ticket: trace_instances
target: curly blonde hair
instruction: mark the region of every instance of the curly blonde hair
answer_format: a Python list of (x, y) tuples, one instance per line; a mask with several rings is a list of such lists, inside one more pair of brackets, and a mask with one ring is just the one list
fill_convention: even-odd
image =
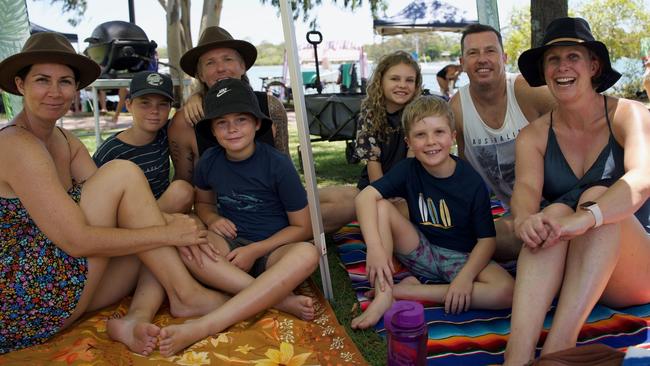
[(392, 67), (396, 65), (403, 64), (410, 66), (416, 71), (416, 79), (415, 92), (409, 102), (421, 94), (422, 84), (422, 76), (419, 64), (412, 58), (410, 54), (404, 51), (397, 51), (382, 57), (378, 63), (371, 77), (366, 90), (366, 95), (361, 104), (361, 120), (369, 124), (368, 131), (373, 134), (380, 137), (382, 140), (388, 135), (393, 132), (387, 122), (385, 102), (385, 96), (383, 91), (382, 80), (385, 73)]

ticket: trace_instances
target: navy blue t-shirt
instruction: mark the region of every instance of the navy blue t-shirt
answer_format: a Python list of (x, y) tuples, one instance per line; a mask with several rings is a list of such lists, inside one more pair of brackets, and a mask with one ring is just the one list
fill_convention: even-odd
[(403, 197), (407, 202), (411, 222), (423, 233), (430, 243), (453, 250), (470, 253), (478, 239), (496, 236), (491, 210), (488, 190), (478, 173), (465, 161), (450, 155), (456, 162), (456, 168), (452, 175), (446, 178), (437, 178), (429, 174), (416, 158), (408, 158), (400, 162), (381, 178), (371, 184), (384, 197)]
[(237, 228), (238, 237), (254, 241), (264, 240), (289, 225), (287, 213), (300, 210), (307, 206), (306, 192), (289, 157), (266, 143), (256, 143), (255, 153), (244, 161), (231, 161), (227, 159), (225, 150), (218, 146), (205, 151), (198, 162), (194, 176), (194, 184), (201, 189), (214, 192), (219, 214), (233, 222)]

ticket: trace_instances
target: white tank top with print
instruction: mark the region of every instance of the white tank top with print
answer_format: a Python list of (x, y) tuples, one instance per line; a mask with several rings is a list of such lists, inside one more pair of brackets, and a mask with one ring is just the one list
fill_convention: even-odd
[(529, 123), (520, 108), (515, 97), (514, 86), (517, 75), (508, 73), (506, 77), (507, 101), (507, 109), (503, 125), (498, 129), (494, 129), (485, 124), (476, 109), (471, 98), (468, 84), (459, 89), (462, 112), (465, 147), (464, 151), (465, 157), (479, 173), (489, 187), (508, 209), (515, 178), (514, 166), (515, 156), (515, 140), (520, 130)]

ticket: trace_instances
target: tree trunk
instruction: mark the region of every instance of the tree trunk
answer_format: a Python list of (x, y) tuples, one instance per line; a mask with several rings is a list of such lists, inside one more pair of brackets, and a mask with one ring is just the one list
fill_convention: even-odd
[[(170, 67), (170, 71), (172, 79), (181, 80), (183, 79), (184, 74), (180, 68), (179, 62), (181, 56), (184, 51), (182, 46), (181, 37), (181, 11), (180, 0), (168, 0), (166, 5), (167, 27), (167, 50)], [(175, 86), (175, 95), (182, 95), (181, 89)]]
[(568, 0), (531, 0), (531, 41), (532, 47), (537, 47), (541, 45), (546, 27), (554, 19), (568, 16)]
[(214, 26), (218, 26), (220, 22), (220, 17), (222, 9), (223, 4), (223, 0), (204, 0), (203, 4), (203, 8), (200, 27), (200, 35), (207, 27)]
[(182, 53), (190, 49), (193, 45), (191, 33), (190, 14), (190, 9), (191, 7), (190, 0), (181, 0), (181, 36), (181, 45)]

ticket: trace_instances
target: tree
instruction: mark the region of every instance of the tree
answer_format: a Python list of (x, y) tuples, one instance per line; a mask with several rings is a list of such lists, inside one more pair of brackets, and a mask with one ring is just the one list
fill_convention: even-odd
[(530, 4), (531, 34), (531, 44), (536, 47), (541, 45), (546, 27), (553, 20), (562, 17), (566, 17), (568, 14), (568, 0), (531, 0)]
[[(322, 4), (322, 0), (313, 0), (315, 1), (307, 0), (291, 0), (291, 4), (293, 11), (293, 15), (294, 19), (298, 19), (302, 13), (303, 22), (309, 20), (309, 13), (313, 8)], [(371, 12), (374, 18), (379, 12), (379, 10), (384, 11), (387, 9), (387, 0), (367, 0), (371, 8)], [(363, 5), (363, 0), (343, 0), (342, 2), (344, 7), (353, 11)], [(262, 4), (269, 3), (278, 9), (280, 8), (280, 0), (260, 0)], [(340, 1), (334, 0), (329, 0), (336, 5)], [(312, 20), (311, 24), (316, 25), (316, 20)]]
[[(192, 47), (190, 16), (190, 0), (157, 0), (166, 12), (167, 32), (167, 54), (171, 68), (172, 77), (181, 78), (179, 63), (181, 55)], [(221, 11), (223, 6), (223, 0), (204, 0), (200, 28), (200, 34), (206, 27), (219, 25)], [(62, 2), (62, 12), (74, 12), (74, 16), (68, 20), (72, 24), (80, 19), (87, 7), (87, 0), (47, 0), (53, 3)], [(323, 0), (291, 0), (294, 20), (301, 16), (305, 20), (309, 19), (310, 10), (321, 4)], [(329, 0), (335, 4), (341, 3), (345, 9), (355, 10), (363, 5), (363, 0)], [(368, 0), (374, 17), (380, 10), (385, 11), (387, 7), (387, 0)], [(279, 9), (281, 0), (259, 0), (263, 4), (269, 3)], [(315, 19), (310, 23), (315, 26)]]
[(364, 45), (364, 49), (368, 55), (368, 59), (372, 60), (376, 62), (384, 55), (388, 54), (398, 49), (406, 51), (410, 53), (416, 51), (415, 42), (419, 43), (420, 60), (429, 61), (439, 59), (444, 56), (453, 59), (457, 59), (460, 55), (460, 35), (440, 32), (433, 32), (429, 33), (407, 34), (389, 37), (380, 44)]
[(504, 49), (508, 57), (507, 63), (513, 70), (517, 69), (517, 60), (520, 54), (525, 50), (530, 48), (531, 42), (531, 32), (530, 11), (529, 7), (523, 6), (512, 10), (509, 22), (510, 23), (509, 27), (505, 30), (503, 35)]
[(607, 45), (611, 58), (615, 60), (623, 57), (636, 58), (640, 56), (639, 51), (642, 38), (648, 36), (648, 24), (650, 24), (650, 16), (649, 11), (642, 0), (594, 0), (582, 4), (577, 13), (588, 21), (596, 39)]
[[(641, 39), (647, 34), (647, 26), (650, 22), (650, 15), (642, 0), (591, 0), (582, 4), (578, 8), (569, 12), (569, 16), (578, 16), (586, 19), (589, 23), (595, 38), (608, 46), (611, 59), (615, 60), (623, 57), (638, 58)], [(504, 34), (504, 47), (509, 57), (508, 64), (516, 67), (516, 61), (521, 52), (529, 48), (531, 43), (531, 25), (529, 13), (527, 7), (521, 7), (511, 13), (510, 26)], [(619, 14), (625, 14), (624, 18)]]
[(50, 2), (53, 4), (59, 2), (61, 3), (61, 13), (72, 13), (72, 16), (67, 20), (70, 25), (75, 26), (79, 23), (85, 12), (87, 8), (87, 0), (45, 0)]

